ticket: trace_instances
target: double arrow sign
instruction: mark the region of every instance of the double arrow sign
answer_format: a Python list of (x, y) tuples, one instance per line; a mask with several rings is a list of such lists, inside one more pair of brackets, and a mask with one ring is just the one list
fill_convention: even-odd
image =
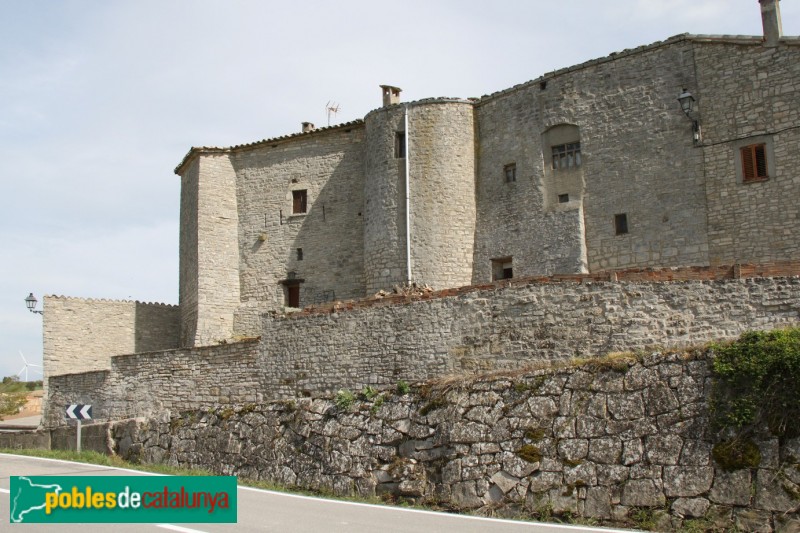
[(66, 407), (66, 417), (71, 419), (82, 420), (88, 420), (92, 418), (92, 405), (72, 404), (67, 406)]

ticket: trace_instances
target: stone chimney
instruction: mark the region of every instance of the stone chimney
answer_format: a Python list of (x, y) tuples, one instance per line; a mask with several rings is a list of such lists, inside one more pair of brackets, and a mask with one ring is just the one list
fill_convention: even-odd
[(309, 122), (302, 122), (302, 133), (307, 133), (312, 131), (315, 130), (315, 126), (313, 123)]
[(393, 86), (385, 85), (380, 85), (382, 90), (383, 104), (384, 107), (389, 105), (396, 104), (400, 103), (400, 94), (402, 89)]
[(782, 27), (779, 4), (779, 0), (759, 0), (761, 12), (764, 40), (765, 46), (770, 47), (778, 46), (780, 37), (782, 36)]

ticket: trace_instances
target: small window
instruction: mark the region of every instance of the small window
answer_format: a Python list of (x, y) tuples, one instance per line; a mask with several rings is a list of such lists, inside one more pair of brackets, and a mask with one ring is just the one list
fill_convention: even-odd
[(581, 163), (580, 142), (573, 142), (564, 144), (558, 145), (552, 147), (552, 169), (563, 169), (580, 167)]
[(292, 214), (301, 214), (307, 212), (307, 190), (296, 190), (292, 192), (293, 201), (293, 205)]
[(561, 203), (565, 203), (569, 202), (569, 194), (559, 194), (558, 197), (558, 202)]
[(768, 179), (768, 174), (766, 148), (765, 144), (746, 145), (740, 149), (742, 165), (742, 177), (744, 182), (753, 181), (758, 181)]
[(406, 139), (404, 131), (400, 131), (395, 133), (395, 158), (406, 158)]
[(627, 215), (623, 213), (623, 214), (614, 214), (615, 235), (619, 235), (628, 234), (628, 228)]
[(512, 257), (509, 257), (492, 260), (492, 280), (494, 281), (513, 278), (513, 272)]
[(297, 248), (296, 251), (296, 256), (298, 261), (304, 260), (303, 259), (303, 249), (301, 248)]
[(504, 166), (504, 173), (506, 182), (516, 182), (516, 164), (512, 163)]
[(286, 306), (293, 308), (300, 308), (300, 285), (290, 285), (286, 287)]

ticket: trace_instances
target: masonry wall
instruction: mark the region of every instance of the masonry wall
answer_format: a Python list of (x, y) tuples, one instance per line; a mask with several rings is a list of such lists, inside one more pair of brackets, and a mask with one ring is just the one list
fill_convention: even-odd
[[(704, 265), (708, 263), (704, 178), (701, 153), (693, 148), (691, 126), (675, 100), (683, 87), (695, 90), (692, 42), (680, 40), (624, 52), (544, 75), (541, 79), (482, 98), (476, 106), (480, 152), (477, 183), (478, 212), (473, 283), (489, 281), (491, 258), (512, 256), (515, 275), (548, 275), (631, 267)], [(570, 171), (551, 169), (551, 148), (545, 134), (550, 128), (565, 124), (578, 126), (581, 146), (583, 191), (577, 189)], [(614, 215), (627, 214), (628, 234), (615, 235)], [(506, 183), (503, 167), (516, 162), (517, 181)], [(553, 197), (569, 192), (569, 202), (559, 203)]]
[(179, 311), (178, 306), (130, 301), (113, 301), (54, 296), (45, 296), (43, 322), (44, 366), (49, 376), (70, 373), (110, 369), (111, 357), (116, 355), (177, 348), (179, 340)]
[(707, 281), (643, 282), (605, 282), (577, 277), (575, 281), (552, 283), (522, 280), (516, 285), (443, 291), (436, 297), (409, 301), (399, 297), (390, 302), (374, 301), (347, 311), (271, 317), (264, 321), (261, 344), (265, 388), (272, 395), (300, 395), (305, 393), (334, 392), (340, 388), (393, 384), (399, 379), (421, 380), (449, 374), (516, 368), (533, 363), (553, 362), (651, 346), (680, 346), (733, 337), (748, 329), (767, 329), (800, 321), (800, 278), (761, 278)]
[(181, 198), (180, 267), (180, 306), (182, 310), (181, 346), (191, 346), (209, 344), (233, 337), (234, 312), (240, 301), (238, 226), (238, 210), (236, 194), (236, 177), (229, 155), (225, 153), (204, 154), (183, 169)]
[[(476, 161), (472, 101), (441, 98), (385, 107), (372, 112), (365, 118), (367, 137), (365, 200), (365, 222), (363, 239), (367, 295), (407, 281), (405, 170), (410, 163), (411, 280), (439, 289), (470, 284), (475, 226), (474, 170)], [(404, 137), (406, 108), (408, 112), (408, 158), (397, 153), (398, 136)]]
[[(294, 397), (331, 393), (337, 390), (396, 384), (399, 380), (418, 381), (454, 374), (467, 374), (551, 364), (617, 351), (642, 350), (650, 346), (682, 346), (735, 337), (747, 329), (768, 329), (800, 323), (800, 277), (712, 279), (730, 274), (729, 270), (700, 269), (687, 271), (631, 272), (633, 278), (677, 276), (707, 278), (668, 282), (628, 281), (603, 281), (587, 276), (560, 281), (532, 279), (432, 293), (419, 297), (399, 297), (338, 304), (288, 316), (265, 315), (261, 339), (206, 347), (112, 357), (105, 374), (52, 375), (47, 403), (59, 412), (69, 395), (96, 406), (97, 417), (114, 420), (134, 416), (148, 416), (165, 409), (188, 409), (222, 402)], [(45, 418), (48, 425), (64, 423), (56, 416)]]
[[(260, 327), (259, 315), (266, 310), (282, 309), (286, 304), (285, 283), (291, 271), (300, 282), (300, 306), (342, 299), (360, 298), (364, 295), (363, 257), (364, 125), (356, 124), (296, 137), (289, 142), (280, 141), (234, 153), (232, 159), (235, 170), (239, 210), (238, 214), (239, 260), (242, 304), (238, 307), (235, 331), (239, 335), (258, 335)], [(292, 191), (307, 191), (307, 213), (293, 214)], [(302, 249), (302, 260), (298, 254), (298, 249)]]
[(180, 322), (180, 311), (177, 306), (133, 301), (113, 301), (54, 296), (45, 296), (43, 304), (43, 357), (45, 398), (49, 384), (48, 378), (56, 375), (110, 369), (112, 356), (123, 354), (175, 348), (179, 346)]
[(686, 354), (653, 354), (640, 360), (618, 359), (609, 364), (445, 382), (401, 395), (391, 389), (366, 399), (358, 398), (349, 405), (329, 399), (305, 399), (264, 404), (225, 405), (212, 410), (196, 410), (119, 423), (109, 429), (114, 451), (129, 459), (189, 467), (344, 495), (381, 496), (388, 500), (412, 501), (455, 510), (487, 508), (496, 516), (575, 519), (664, 531), (721, 528), (749, 531), (793, 531), (798, 527), (797, 496), (800, 491), (800, 438), (782, 441), (764, 432), (757, 440), (762, 459), (756, 468), (727, 472), (712, 460), (712, 447), (721, 438), (708, 427), (708, 399), (712, 386), (707, 355), (700, 351)]
[[(756, 41), (724, 45), (712, 42), (697, 42), (695, 49), (700, 95), (698, 106), (703, 132), (703, 149), (706, 167), (710, 260), (712, 264), (754, 261), (772, 261), (796, 258), (800, 253), (800, 209), (796, 200), (800, 189), (800, 76), (800, 43), (785, 40), (779, 47), (769, 48)], [(739, 162), (741, 146), (765, 142), (775, 157), (768, 162), (769, 180), (743, 184)]]
[(176, 412), (230, 403), (261, 402), (269, 393), (263, 389), (257, 358), (257, 340), (229, 344), (135, 354), (112, 357), (107, 369), (62, 375), (52, 375), (49, 379), (49, 390), (42, 425), (46, 427), (57, 427), (65, 424), (63, 406), (71, 403), (92, 404), (93, 418), (98, 421), (140, 416), (156, 416), (165, 412)]

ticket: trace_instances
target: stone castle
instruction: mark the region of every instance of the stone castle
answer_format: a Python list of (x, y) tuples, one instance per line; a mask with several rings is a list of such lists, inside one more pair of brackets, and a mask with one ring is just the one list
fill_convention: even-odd
[[(747, 329), (768, 329), (800, 324), (800, 37), (781, 37), (778, 0), (761, 0), (763, 37), (682, 35), (554, 72), (479, 99), (441, 98), (402, 103), (397, 87), (383, 86), (383, 105), (359, 121), (318, 129), (306, 123), (300, 133), (227, 148), (193, 147), (175, 170), (181, 178), (180, 305), (47, 296), (44, 301), (45, 445), (65, 447), (75, 442), (62, 412), (68, 403), (91, 404), (97, 424), (87, 428), (95, 448), (136, 460), (205, 467), (218, 472), (339, 493), (437, 499), (460, 509), (489, 505), (624, 522), (646, 513), (663, 530), (678, 530), (692, 519), (747, 531), (796, 531), (800, 440), (759, 439), (760, 466), (728, 473), (711, 456), (717, 436), (707, 422), (711, 353), (684, 347), (737, 336)], [(595, 357), (612, 352), (628, 354), (608, 368)], [(410, 282), (433, 287), (436, 291), (392, 290)], [(400, 384), (434, 380), (406, 395)], [(348, 393), (354, 403), (346, 409), (339, 400)]]
[(778, 1), (761, 0), (764, 36), (713, 36), (685, 34), (542, 75), (537, 79), (479, 98), (435, 98), (403, 103), (397, 87), (382, 86), (383, 105), (359, 120), (320, 129), (304, 122), (302, 132), (237, 146), (191, 148), (175, 170), (181, 180), (179, 306), (46, 297), (44, 357), (48, 375), (107, 369), (112, 355), (213, 345), (264, 335), (264, 313), (364, 298), (411, 281), (438, 290), (534, 276), (602, 276), (643, 268), (719, 267), (738, 264), (785, 264), (790, 275), (800, 259), (800, 173), (800, 38), (782, 36)]
[[(352, 122), (318, 129), (304, 122), (302, 132), (237, 146), (192, 148), (175, 170), (181, 179), (180, 280), (180, 346), (202, 345), (259, 333), (262, 312), (362, 297), (411, 281), (438, 289), (485, 283), (504, 278), (584, 273), (640, 267), (673, 267), (800, 260), (800, 213), (796, 199), (800, 190), (800, 40), (780, 36), (777, 3), (765, 2), (765, 37), (682, 35), (557, 71), (478, 99), (434, 98), (402, 104), (398, 87), (382, 86), (383, 106)], [(695, 104), (686, 116), (677, 98), (684, 93)]]

